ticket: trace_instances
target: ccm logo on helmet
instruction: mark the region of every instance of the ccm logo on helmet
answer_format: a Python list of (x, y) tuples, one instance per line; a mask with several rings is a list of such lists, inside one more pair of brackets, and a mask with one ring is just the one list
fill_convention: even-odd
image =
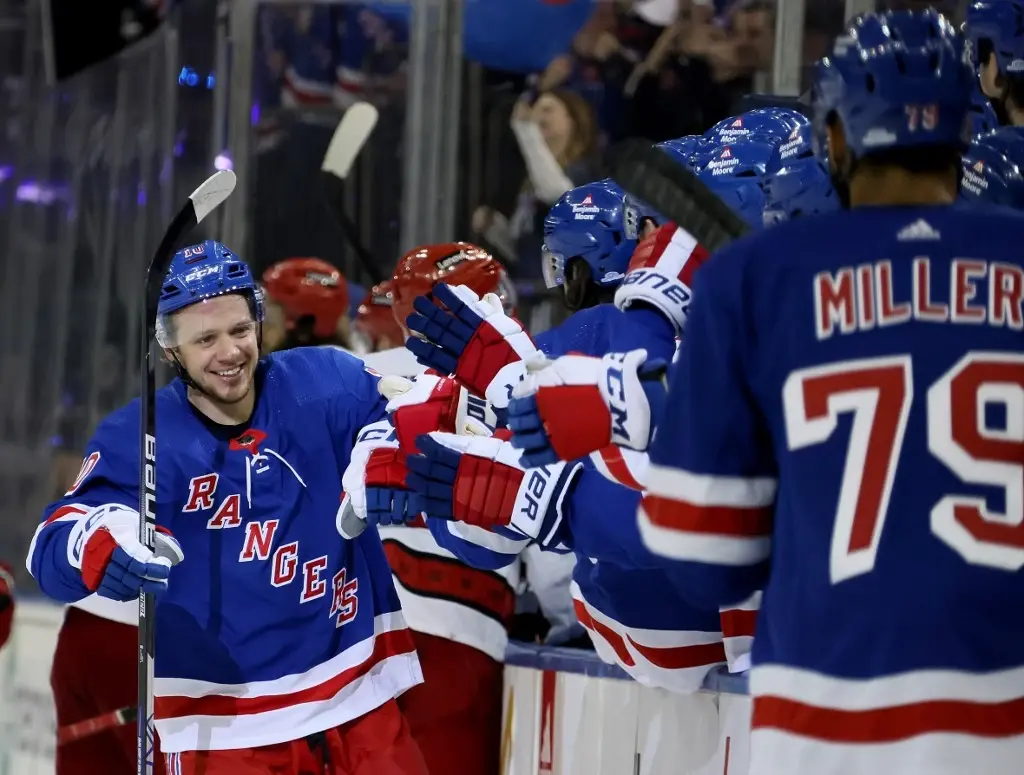
[(184, 280), (186, 282), (195, 281), (212, 274), (219, 274), (223, 267), (219, 265), (208, 265), (194, 270), (185, 275)]

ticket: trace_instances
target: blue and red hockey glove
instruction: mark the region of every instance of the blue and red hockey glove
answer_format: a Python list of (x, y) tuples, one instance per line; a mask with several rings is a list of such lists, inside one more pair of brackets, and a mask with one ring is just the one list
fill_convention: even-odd
[(89, 514), (74, 526), (69, 537), (68, 550), (70, 564), (80, 571), (84, 585), (100, 596), (120, 601), (130, 601), (138, 598), (140, 593), (158, 594), (166, 591), (171, 568), (185, 559), (180, 544), (165, 528), (157, 527), (154, 550), (150, 550), (139, 541), (139, 513), (132, 508), (119, 504), (106, 504), (92, 509)]
[(414, 312), (406, 321), (407, 328), (423, 338), (410, 337), (405, 344), (421, 364), (440, 373), (452, 375), (473, 393), (486, 399), (496, 410), (504, 410), (511, 396), (511, 390), (526, 371), (522, 361), (535, 355), (539, 351), (519, 322), (505, 313), (500, 298), (494, 294), (487, 294), (482, 299), (467, 287), (438, 284), (430, 297), (422, 296), (414, 300)]
[(399, 525), (416, 521), (421, 511), (415, 498), (406, 485), (405, 452), (400, 448), (396, 431), (385, 418), (362, 428), (350, 455), (350, 463), (342, 475), (343, 497), (336, 516), (336, 528), (344, 538), (353, 539), (362, 533), (367, 525)]
[(14, 583), (13, 572), (10, 566), (4, 563), (0, 563), (0, 648), (2, 648), (9, 638), (11, 632), (15, 607), (14, 600)]
[(577, 463), (557, 463), (542, 468), (524, 469), (519, 462), (520, 453), (499, 435), (488, 437), (431, 433), (417, 440), (419, 454), (408, 456), (408, 485), (419, 493), (428, 517), (458, 521), (488, 529), (503, 527), (547, 547), (557, 548), (559, 531), (563, 517), (563, 502), (581, 466)]
[(653, 430), (652, 417), (658, 417), (665, 400), (664, 361), (647, 361), (647, 351), (640, 349), (622, 353), (611, 353), (599, 358), (580, 355), (566, 355), (552, 361), (541, 358), (527, 361), (527, 374), (515, 389), (508, 408), (507, 421), (512, 434), (511, 444), (523, 452), (522, 461), (525, 466), (542, 466), (558, 461), (576, 460), (613, 445), (640, 451), (646, 450)]

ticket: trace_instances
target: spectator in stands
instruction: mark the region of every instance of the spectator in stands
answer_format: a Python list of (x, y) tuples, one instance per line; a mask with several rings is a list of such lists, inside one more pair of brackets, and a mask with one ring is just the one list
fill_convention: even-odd
[(744, 0), (731, 4), (720, 17), (714, 17), (715, 7), (701, 0), (680, 0), (679, 13), (675, 23), (667, 29), (644, 61), (631, 76), (626, 92), (632, 96), (628, 134), (659, 141), (702, 132), (719, 120), (731, 114), (741, 97), (752, 90), (754, 73), (771, 68), (774, 21), (773, 5), (765, 0)]
[(586, 100), (579, 95), (568, 90), (556, 89), (541, 93), (532, 107), (525, 98), (518, 102), (513, 112), (511, 126), (527, 169), (527, 176), (521, 188), (515, 212), (509, 217), (485, 205), (479, 206), (473, 215), (472, 230), (487, 242), (511, 264), (510, 273), (517, 279), (539, 279), (541, 275), (541, 252), (543, 220), (548, 210), (566, 191), (597, 178), (597, 142), (594, 111)]

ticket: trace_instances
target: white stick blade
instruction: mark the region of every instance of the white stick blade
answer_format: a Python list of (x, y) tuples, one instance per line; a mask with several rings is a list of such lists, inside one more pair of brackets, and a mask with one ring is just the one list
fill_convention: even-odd
[(378, 110), (372, 105), (364, 101), (354, 104), (347, 109), (333, 135), (323, 161), (321, 169), (343, 179), (347, 177), (359, 153), (372, 132), (378, 120)]
[(236, 175), (231, 170), (220, 170), (212, 175), (193, 192), (189, 197), (192, 202), (197, 224), (228, 198), (235, 188), (236, 182)]

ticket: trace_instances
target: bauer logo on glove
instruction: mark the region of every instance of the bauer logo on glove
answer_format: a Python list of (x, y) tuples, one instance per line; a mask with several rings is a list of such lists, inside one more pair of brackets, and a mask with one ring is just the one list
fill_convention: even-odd
[(418, 439), (419, 454), (407, 458), (408, 486), (420, 494), (425, 512), (431, 517), (453, 520), (486, 528), (504, 526), (546, 545), (554, 542), (562, 520), (562, 502), (580, 466), (558, 463), (540, 468), (524, 469), (519, 463), (519, 452), (498, 436), (488, 438), (432, 433)]

